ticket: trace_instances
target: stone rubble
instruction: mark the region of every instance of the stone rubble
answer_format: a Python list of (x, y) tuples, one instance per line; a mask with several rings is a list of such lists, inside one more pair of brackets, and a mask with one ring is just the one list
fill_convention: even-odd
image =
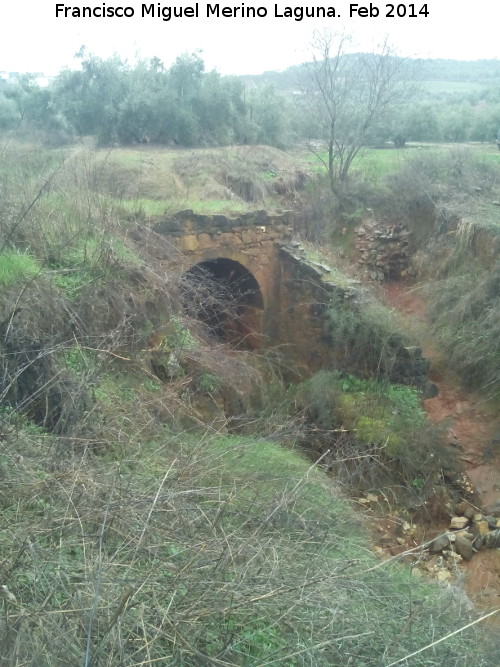
[[(480, 549), (500, 549), (500, 519), (490, 514), (485, 515), (465, 501), (452, 508), (453, 514), (450, 518), (450, 527), (448, 531), (437, 536), (430, 541), (412, 564), (411, 575), (417, 577), (428, 575), (444, 583), (460, 573), (459, 565), (472, 559)], [(386, 548), (392, 554), (403, 553), (400, 549), (408, 548), (413, 549), (413, 545), (418, 545), (414, 538), (417, 526), (401, 520), (397, 525), (395, 531), (385, 532), (386, 526), (379, 526), (377, 530), (381, 533), (376, 540), (378, 545), (373, 550), (382, 556), (386, 555)], [(374, 507), (378, 498), (375, 494), (366, 494), (358, 501), (366, 507)]]
[(469, 524), (469, 520), (467, 517), (463, 516), (453, 516), (451, 519), (449, 528), (451, 529), (449, 530), (460, 530), (468, 526)]
[(409, 244), (411, 232), (404, 224), (389, 224), (373, 220), (364, 222), (356, 231), (356, 247), (358, 254), (358, 263), (365, 271), (371, 279), (381, 281), (388, 279), (398, 279), (407, 275), (409, 268)]
[(427, 547), (428, 554), (441, 554), (448, 559), (453, 558), (455, 563), (457, 555), (468, 562), (481, 548), (500, 549), (500, 520), (491, 514), (483, 515), (465, 501), (455, 506), (454, 510), (455, 514), (450, 518), (449, 532), (439, 535), (430, 542)]

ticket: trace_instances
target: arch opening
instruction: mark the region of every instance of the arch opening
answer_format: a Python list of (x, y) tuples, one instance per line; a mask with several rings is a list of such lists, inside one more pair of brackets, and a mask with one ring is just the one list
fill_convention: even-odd
[(197, 263), (184, 274), (182, 285), (183, 302), (186, 313), (200, 321), (205, 325), (209, 333), (220, 341), (230, 343), (244, 349), (255, 349), (260, 347), (261, 322), (264, 303), (259, 285), (253, 274), (239, 262), (226, 258), (215, 258)]

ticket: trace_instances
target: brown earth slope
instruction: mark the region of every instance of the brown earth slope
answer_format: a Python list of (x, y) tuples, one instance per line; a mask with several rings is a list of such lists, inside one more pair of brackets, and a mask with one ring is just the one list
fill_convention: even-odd
[[(424, 406), (431, 421), (446, 428), (448, 442), (463, 465), (478, 494), (478, 504), (481, 508), (489, 505), (500, 499), (500, 441), (500, 418), (485, 403), (483, 398), (462, 388), (452, 374), (438, 370), (431, 371), (431, 379), (439, 388), (439, 396), (424, 401)], [(476, 554), (470, 562), (465, 564), (467, 575), (465, 586), (468, 594), (478, 606), (489, 609), (500, 607), (500, 551), (485, 549)], [(416, 325), (426, 325), (425, 302), (420, 292), (402, 283), (388, 283), (383, 290), (385, 300), (390, 306), (414, 319)], [(433, 345), (424, 343), (424, 354), (440, 368), (444, 365)]]

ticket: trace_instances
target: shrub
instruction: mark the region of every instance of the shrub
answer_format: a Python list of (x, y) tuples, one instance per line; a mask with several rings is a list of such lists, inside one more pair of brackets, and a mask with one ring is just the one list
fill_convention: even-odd
[(394, 313), (379, 302), (366, 294), (356, 303), (337, 297), (332, 297), (327, 313), (327, 320), (326, 327), (333, 340), (335, 347), (343, 352), (340, 362), (344, 368), (356, 368), (359, 372), (376, 375), (385, 371), (391, 364), (393, 350), (390, 344), (394, 335), (398, 330)]
[[(331, 449), (327, 463), (356, 494), (361, 489), (398, 487), (398, 496), (402, 503), (406, 495), (410, 503), (420, 503), (431, 493), (436, 483), (440, 483), (442, 469), (453, 471), (456, 467), (450, 456), (440, 444), (440, 436), (426, 420), (421, 404), (421, 395), (418, 390), (373, 379), (365, 380), (335, 371), (320, 371), (300, 386), (297, 392), (297, 404), (305, 411), (308, 422), (319, 428), (323, 443), (322, 450)], [(413, 483), (415, 479), (423, 480), (417, 486)]]

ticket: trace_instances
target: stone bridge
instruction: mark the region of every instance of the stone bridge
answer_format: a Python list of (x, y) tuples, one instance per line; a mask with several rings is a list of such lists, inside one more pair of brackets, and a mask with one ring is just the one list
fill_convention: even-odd
[(184, 273), (194, 276), (201, 269), (213, 279), (223, 282), (240, 304), (238, 331), (234, 330), (220, 332), (223, 338), (245, 336), (250, 347), (263, 347), (270, 341), (277, 342), (280, 337), (279, 299), (282, 268), (280, 257), (281, 244), (291, 237), (290, 214), (272, 216), (263, 211), (248, 213), (235, 218), (230, 218), (223, 215), (198, 215), (188, 210), (158, 221), (154, 231), (168, 236), (170, 241), (182, 253)]
[[(292, 240), (292, 212), (275, 215), (260, 211), (243, 214), (237, 217), (198, 215), (189, 210), (158, 219), (153, 230), (167, 237), (180, 253), (185, 275), (198, 285), (209, 279), (225, 286), (233, 302), (237, 302), (237, 316), (228, 322), (222, 315), (207, 307), (202, 316), (222, 340), (253, 349), (280, 345), (285, 354), (310, 372), (322, 368), (342, 367), (342, 357), (345, 346), (342, 341), (333, 341), (326, 331), (324, 314), (333, 298), (355, 305), (363, 297), (360, 284), (356, 281), (336, 281), (330, 268), (309, 258), (300, 243)], [(422, 358), (420, 349), (405, 347), (400, 336), (394, 348), (393, 360), (386, 374), (393, 380), (422, 386), (427, 383), (428, 362)]]

